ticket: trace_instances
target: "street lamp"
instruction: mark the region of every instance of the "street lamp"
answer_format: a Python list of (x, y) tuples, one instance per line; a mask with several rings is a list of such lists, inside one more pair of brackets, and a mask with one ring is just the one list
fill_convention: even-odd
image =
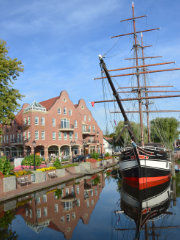
[(34, 150), (34, 170), (36, 170), (36, 166), (35, 157), (35, 152), (36, 142), (35, 139), (32, 143)]

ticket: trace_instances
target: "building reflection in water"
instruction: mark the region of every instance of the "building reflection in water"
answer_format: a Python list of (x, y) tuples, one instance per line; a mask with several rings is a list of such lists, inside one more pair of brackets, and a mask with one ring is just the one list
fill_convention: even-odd
[(172, 214), (169, 210), (170, 204), (171, 199), (172, 200), (173, 196), (172, 185), (170, 179), (160, 184), (157, 181), (157, 185), (150, 188), (146, 188), (141, 190), (132, 186), (124, 180), (122, 183), (121, 193), (120, 210), (115, 210), (115, 214), (120, 220), (120, 214), (122, 217), (122, 214), (134, 221), (135, 227), (131, 224), (131, 227), (123, 226), (121, 221), (117, 221), (115, 231), (126, 232), (133, 230), (132, 239), (139, 239), (143, 230), (144, 237), (141, 239), (149, 239), (150, 235), (152, 236), (152, 239), (155, 239), (156, 234), (155, 231), (157, 229), (162, 229), (167, 227), (155, 226), (155, 221), (159, 219)]
[[(15, 215), (21, 215), (29, 228), (38, 233), (47, 227), (52, 229), (63, 233), (66, 239), (70, 239), (74, 230), (80, 218), (84, 224), (88, 224), (91, 215), (96, 204), (98, 200), (105, 183), (104, 178), (104, 173), (100, 173), (95, 175), (79, 179), (63, 184), (51, 188), (47, 190), (40, 191), (25, 197), (9, 202), (9, 208), (16, 207)], [(1, 212), (3, 212), (5, 206), (1, 205)]]

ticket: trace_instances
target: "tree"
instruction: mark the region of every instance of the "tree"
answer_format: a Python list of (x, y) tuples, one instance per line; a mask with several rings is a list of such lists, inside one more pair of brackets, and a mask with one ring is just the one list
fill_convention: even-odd
[(178, 139), (179, 135), (178, 126), (179, 128), (179, 123), (177, 119), (175, 118), (155, 118), (157, 119), (153, 119), (150, 124), (151, 126), (151, 138), (152, 142), (162, 143), (167, 145), (169, 148), (173, 148), (173, 144), (176, 139)]
[[(140, 143), (141, 141), (141, 137), (140, 124), (134, 122), (130, 122), (130, 123), (132, 127), (133, 132), (137, 139), (137, 142)], [(119, 140), (119, 145), (123, 146), (126, 143), (130, 143), (130, 137), (127, 129), (125, 129), (121, 136)], [(117, 126), (115, 130), (115, 137), (118, 137), (122, 130), (124, 126), (124, 122), (122, 121), (120, 121)], [(144, 125), (144, 142), (147, 143), (147, 129)]]
[(14, 112), (18, 110), (18, 107), (20, 107), (20, 105), (17, 101), (22, 99), (23, 95), (21, 95), (17, 89), (13, 88), (14, 81), (17, 80), (17, 76), (18, 78), (20, 72), (23, 72), (23, 67), (22, 63), (15, 58), (16, 59), (11, 59), (8, 55), (8, 49), (6, 46), (6, 42), (2, 40), (0, 40), (0, 123), (7, 124), (9, 124), (10, 120), (14, 118)]

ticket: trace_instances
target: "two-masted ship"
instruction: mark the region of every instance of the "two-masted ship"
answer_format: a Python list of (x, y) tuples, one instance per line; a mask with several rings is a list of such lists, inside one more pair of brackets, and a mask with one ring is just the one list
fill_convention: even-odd
[[(110, 102), (116, 102), (124, 119), (124, 127), (119, 136), (127, 129), (131, 140), (131, 145), (124, 148), (121, 153), (120, 165), (120, 169), (122, 176), (124, 179), (140, 189), (148, 188), (166, 181), (168, 181), (171, 175), (171, 162), (169, 150), (162, 145), (153, 143), (150, 140), (150, 131), (149, 114), (157, 111), (149, 111), (149, 100), (151, 99), (180, 97), (180, 95), (172, 95), (150, 96), (150, 92), (172, 92), (170, 91), (153, 91), (152, 88), (167, 87), (171, 86), (148, 86), (146, 79), (147, 74), (169, 71), (180, 70), (180, 68), (176, 68), (156, 70), (149, 70), (148, 67), (159, 66), (170, 64), (174, 62), (165, 62), (150, 64), (145, 63), (146, 58), (156, 58), (160, 56), (153, 56), (145, 57), (144, 53), (144, 49), (151, 46), (145, 46), (143, 43), (143, 32), (147, 32), (160, 29), (159, 28), (149, 29), (138, 31), (136, 29), (136, 21), (146, 16), (135, 16), (134, 9), (134, 2), (132, 5), (132, 17), (127, 19), (122, 20), (122, 22), (127, 21), (133, 23), (133, 32), (132, 32), (111, 37), (114, 38), (118, 38), (124, 36), (133, 36), (133, 49), (135, 54), (135, 58), (129, 58), (129, 60), (134, 59), (135, 61), (135, 66), (115, 69), (107, 69), (106, 65), (102, 56), (99, 55), (101, 71), (104, 76), (94, 79), (103, 79), (104, 82), (107, 79), (112, 91), (114, 99), (99, 101), (95, 101), (90, 104), (94, 105), (95, 103)], [(125, 111), (123, 104), (124, 101), (138, 102), (138, 110), (140, 122), (140, 133), (141, 139), (140, 144), (137, 140), (137, 138), (134, 133), (130, 122), (127, 116), (127, 112), (135, 113), (137, 111)], [(123, 86), (119, 87), (120, 91), (117, 90), (112, 79), (119, 77), (125, 77), (128, 76), (136, 76), (136, 81), (137, 85), (133, 87), (125, 87)], [(148, 144), (144, 144), (143, 119), (143, 115), (144, 111), (147, 116), (147, 124)], [(136, 97), (128, 98), (121, 98), (120, 93), (127, 88), (132, 88), (132, 90), (126, 93), (137, 93)], [(114, 75), (113, 72), (118, 71), (123, 71), (125, 70), (135, 70), (131, 73), (119, 74)], [(176, 112), (176, 110), (162, 110), (158, 112)], [(143, 110), (143, 103), (145, 106), (145, 110)], [(175, 93), (179, 91), (171, 91)], [(139, 42), (139, 35), (141, 39)]]

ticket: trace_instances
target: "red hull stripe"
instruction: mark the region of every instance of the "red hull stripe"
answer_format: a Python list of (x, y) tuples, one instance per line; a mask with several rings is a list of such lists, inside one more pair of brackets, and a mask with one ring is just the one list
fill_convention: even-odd
[(143, 189), (159, 185), (160, 184), (162, 184), (166, 182), (167, 181), (169, 181), (171, 175), (166, 175), (168, 176), (152, 177), (144, 177), (140, 178), (134, 177), (124, 177), (124, 178), (129, 185), (140, 189)]

